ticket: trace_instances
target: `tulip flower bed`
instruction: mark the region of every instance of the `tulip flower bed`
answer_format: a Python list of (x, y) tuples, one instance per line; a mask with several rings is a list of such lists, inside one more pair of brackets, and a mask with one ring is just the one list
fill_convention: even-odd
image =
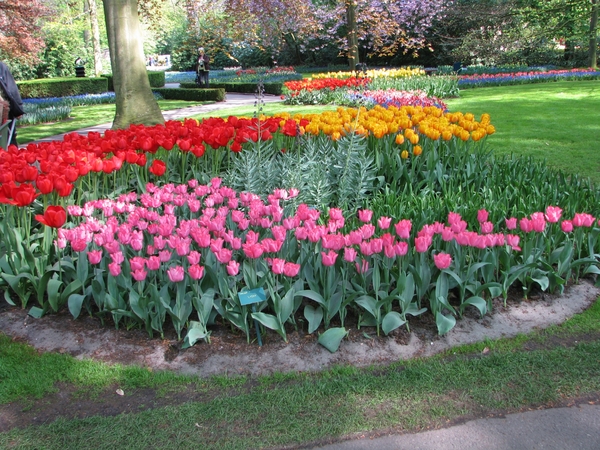
[(447, 106), (442, 100), (436, 97), (429, 97), (425, 92), (417, 90), (413, 91), (381, 90), (350, 91), (350, 89), (347, 93), (350, 106), (358, 106), (363, 105), (368, 108), (377, 105), (384, 107), (394, 106), (399, 108), (403, 106), (423, 106), (421, 107), (433, 106), (447, 112)]
[[(6, 301), (26, 307), (36, 316), (67, 307), (75, 318), (85, 312), (125, 327), (142, 327), (151, 335), (173, 329), (186, 346), (210, 337), (211, 328), (216, 322), (233, 326), (252, 339), (252, 320), (286, 338), (292, 328), (306, 326), (309, 333), (320, 331), (320, 343), (335, 351), (349, 323), (376, 328), (385, 334), (408, 324), (410, 316), (432, 313), (440, 334), (448, 333), (469, 307), (485, 315), (497, 296), (506, 299), (510, 288), (562, 292), (565, 285), (587, 274), (598, 273), (598, 192), (584, 180), (555, 173), (530, 160), (496, 159), (485, 149), (485, 137), (495, 131), (486, 114), (477, 122), (472, 114), (449, 113), (433, 107), (345, 109), (310, 115), (172, 121), (153, 127), (135, 125), (126, 130), (65, 136), (65, 141), (35, 144), (0, 152), (1, 250), (0, 273)], [(259, 297), (253, 306), (241, 301), (251, 294)], [(262, 193), (244, 186), (262, 184)]]
[(313, 79), (335, 78), (339, 79), (343, 79), (361, 77), (365, 77), (371, 79), (376, 79), (380, 78), (391, 79), (413, 77), (426, 75), (425, 71), (421, 68), (417, 68), (403, 67), (404, 68), (388, 69), (371, 69), (363, 71), (344, 71), (321, 73), (312, 75)]
[(586, 69), (556, 70), (506, 73), (467, 75), (463, 75), (459, 76), (458, 84), (460, 88), (465, 88), (487, 86), (495, 86), (513, 84), (519, 84), (565, 80), (575, 81), (578, 80), (591, 80), (600, 79), (600, 71), (590, 68)]
[(326, 76), (318, 74), (306, 79), (298, 81), (289, 81), (284, 83), (285, 93), (283, 97), (285, 104), (322, 104), (355, 105), (353, 94), (355, 90), (368, 90), (376, 92), (387, 92), (400, 91), (415, 92), (417, 96), (423, 92), (430, 97), (454, 97), (458, 95), (458, 78), (454, 76), (425, 76), (421, 69), (397, 69), (393, 70), (371, 70), (364, 72), (344, 72)]

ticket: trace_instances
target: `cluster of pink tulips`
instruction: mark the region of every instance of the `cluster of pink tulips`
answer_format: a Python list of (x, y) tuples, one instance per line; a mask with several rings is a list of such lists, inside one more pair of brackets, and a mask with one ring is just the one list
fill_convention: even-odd
[[(186, 184), (157, 186), (148, 183), (144, 194), (129, 193), (114, 200), (96, 200), (68, 208), (69, 215), (78, 226), (59, 228), (57, 244), (63, 251), (84, 252), (77, 262), (98, 269), (94, 276), (107, 286), (111, 277), (120, 279), (118, 285), (132, 289), (150, 300), (142, 313), (139, 306), (127, 317), (135, 321), (147, 321), (146, 326), (162, 332), (162, 328), (152, 325), (160, 298), (153, 298), (149, 285), (172, 286), (170, 303), (185, 302), (210, 290), (216, 292), (210, 301), (226, 320), (233, 312), (247, 318), (235, 325), (248, 333), (248, 320), (253, 317), (235, 297), (243, 289), (261, 287), (269, 292), (260, 308), (264, 325), (285, 334), (285, 324), (295, 324), (294, 315), (304, 302), (306, 313), (320, 307), (327, 326), (338, 314), (342, 323), (348, 311), (354, 311), (365, 324), (382, 325), (387, 315), (396, 312), (402, 296), (409, 295), (401, 309), (402, 321), (406, 321), (405, 313), (423, 310), (422, 302), (428, 299), (431, 310), (445, 318), (452, 317), (451, 293), (447, 292), (441, 307), (433, 293), (441, 277), (451, 273), (450, 290), (460, 288), (461, 282), (486, 285), (487, 292), (460, 299), (485, 311), (474, 299), (499, 294), (509, 288), (498, 281), (502, 272), (508, 273), (512, 267), (502, 267), (499, 256), (494, 256), (496, 280), (484, 280), (484, 273), (469, 273), (469, 267), (495, 251), (510, 255), (511, 264), (525, 266), (532, 250), (531, 243), (539, 244), (539, 235), (551, 241), (550, 225), (558, 225), (552, 232), (562, 234), (557, 242), (566, 241), (575, 229), (595, 227), (597, 219), (587, 214), (577, 214), (570, 220), (562, 220), (562, 210), (554, 206), (521, 218), (506, 218), (503, 231), (496, 231), (485, 210), (477, 211), (478, 230), (471, 230), (459, 214), (450, 212), (446, 223), (425, 224), (416, 231), (409, 219), (374, 218), (371, 210), (359, 210), (356, 218), (346, 218), (340, 209), (330, 208), (325, 214), (304, 204), (291, 208), (297, 190), (275, 190), (265, 201), (252, 193), (237, 193), (215, 178), (207, 186), (192, 180)], [(291, 308), (282, 323), (280, 299), (293, 287), (290, 296)], [(188, 321), (193, 309), (182, 304), (171, 307), (187, 312), (176, 327), (180, 331)], [(408, 275), (417, 286), (413, 292), (398, 291)], [(102, 304), (99, 309), (114, 312), (109, 304)], [(344, 296), (337, 305), (336, 298), (341, 291)], [(205, 322), (212, 315), (203, 313)]]

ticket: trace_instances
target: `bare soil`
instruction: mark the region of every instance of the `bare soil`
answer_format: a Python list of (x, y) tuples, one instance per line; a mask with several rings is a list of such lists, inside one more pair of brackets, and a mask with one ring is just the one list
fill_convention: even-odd
[[(183, 349), (172, 333), (167, 333), (166, 339), (150, 338), (143, 330), (124, 330), (104, 325), (95, 317), (84, 317), (74, 320), (67, 311), (37, 319), (28, 316), (26, 311), (0, 302), (0, 331), (18, 341), (28, 343), (40, 352), (66, 353), (78, 359), (91, 359), (113, 364), (135, 364), (154, 371), (165, 370), (202, 377), (217, 375), (246, 375), (252, 378), (277, 372), (307, 372), (318, 371), (338, 365), (368, 366), (389, 364), (396, 361), (433, 355), (459, 345), (512, 336), (561, 323), (590, 306), (600, 295), (600, 290), (589, 279), (568, 287), (563, 295), (533, 294), (526, 300), (511, 297), (506, 307), (500, 300), (495, 301), (493, 313), (480, 318), (476, 310), (469, 311), (446, 336), (438, 336), (434, 321), (428, 314), (410, 319), (410, 334), (404, 327), (386, 336), (377, 336), (373, 328), (358, 329), (352, 324), (348, 324), (349, 333), (336, 353), (331, 353), (318, 344), (316, 335), (290, 330), (287, 344), (278, 334), (269, 332), (263, 336), (263, 346), (255, 342), (247, 343), (245, 336), (223, 325), (212, 327), (211, 343), (200, 342), (188, 349)], [(56, 394), (47, 395), (40, 401), (19, 402), (0, 406), (0, 433), (12, 428), (50, 422), (58, 417), (79, 418), (101, 415), (108, 416), (190, 401), (208, 400), (190, 386), (171, 394), (158, 396), (153, 389), (136, 390), (135, 395), (118, 396), (112, 386), (109, 394), (90, 398), (81, 394), (74, 386), (60, 385)], [(564, 342), (557, 345), (572, 345)]]

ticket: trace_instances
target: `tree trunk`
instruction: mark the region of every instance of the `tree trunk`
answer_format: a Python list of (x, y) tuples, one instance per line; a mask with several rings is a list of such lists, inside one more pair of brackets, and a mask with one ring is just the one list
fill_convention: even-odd
[(152, 125), (164, 123), (164, 118), (156, 100), (152, 93), (146, 69), (142, 46), (140, 23), (137, 11), (137, 0), (103, 0), (114, 86), (116, 98), (116, 113), (112, 128), (117, 129), (127, 128), (130, 124), (137, 124)]
[(592, 11), (590, 23), (589, 53), (590, 67), (597, 69), (597, 49), (598, 45), (597, 40), (598, 18), (599, 4), (598, 0), (592, 0)]
[(357, 33), (356, 10), (356, 5), (355, 0), (346, 0), (347, 27), (348, 39), (348, 58), (350, 69), (355, 70), (358, 63), (359, 63), (358, 54), (358, 40)]
[(94, 58), (94, 72), (96, 77), (100, 76), (102, 72), (102, 54), (100, 40), (100, 34), (98, 22), (97, 11), (97, 5), (96, 0), (86, 0), (88, 4), (88, 9), (90, 20), (91, 27), (92, 43)]

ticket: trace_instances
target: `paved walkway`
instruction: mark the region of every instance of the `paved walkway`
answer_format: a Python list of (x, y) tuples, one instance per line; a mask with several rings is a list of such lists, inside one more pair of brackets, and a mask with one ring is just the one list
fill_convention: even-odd
[(364, 437), (315, 448), (325, 450), (504, 450), (600, 450), (600, 405), (583, 404), (578, 406), (532, 411), (509, 415), (499, 418), (487, 418), (470, 421), (457, 426), (414, 434), (394, 435), (375, 438)]

